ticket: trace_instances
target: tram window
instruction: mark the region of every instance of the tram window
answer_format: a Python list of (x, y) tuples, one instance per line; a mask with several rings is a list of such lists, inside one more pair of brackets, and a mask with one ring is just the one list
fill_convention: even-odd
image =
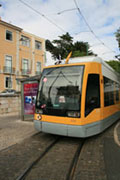
[(117, 86), (115, 86), (116, 94), (116, 101), (119, 101), (119, 84), (118, 83), (114, 84)]
[(114, 104), (114, 81), (111, 80), (105, 77), (104, 78), (104, 106), (109, 106)]
[(113, 105), (114, 103), (114, 82), (112, 80), (108, 80), (110, 81), (110, 90), (112, 90), (108, 93), (110, 93), (109, 98), (110, 96), (110, 100), (109, 105)]
[(99, 75), (97, 74), (89, 74), (88, 79), (87, 85), (86, 96), (85, 111), (85, 116), (86, 116), (92, 111), (96, 108), (99, 108), (100, 106), (100, 86)]
[(119, 101), (119, 91), (116, 91), (116, 101)]

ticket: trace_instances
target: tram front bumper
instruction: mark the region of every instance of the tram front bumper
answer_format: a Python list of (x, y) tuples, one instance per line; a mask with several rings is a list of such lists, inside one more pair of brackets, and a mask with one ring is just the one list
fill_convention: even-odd
[(39, 131), (45, 132), (48, 133), (60, 135), (74, 137), (79, 137), (83, 138), (95, 135), (100, 133), (110, 126), (112, 124), (117, 120), (119, 119), (120, 115), (120, 111), (102, 120), (92, 123), (84, 125), (69, 125), (65, 124), (51, 123), (43, 121), (38, 120), (34, 120), (34, 124), (36, 129)]
[(35, 129), (39, 131), (40, 133), (42, 129), (42, 122), (38, 120), (34, 120), (34, 125)]
[(47, 133), (60, 135), (74, 137), (86, 137), (86, 130), (84, 126), (80, 126), (68, 125), (55, 123), (51, 123), (35, 120), (34, 121), (34, 125), (37, 130), (43, 132)]

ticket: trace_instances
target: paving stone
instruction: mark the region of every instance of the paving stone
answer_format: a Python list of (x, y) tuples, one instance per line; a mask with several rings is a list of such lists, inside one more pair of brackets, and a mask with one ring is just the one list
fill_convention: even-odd
[(21, 173), (23, 173), (25, 169), (29, 167), (29, 166), (46, 148), (55, 138), (56, 137), (44, 134), (39, 134), (35, 136), (33, 136), (23, 141), (19, 144), (17, 144), (10, 148), (2, 151), (0, 153), (0, 180), (11, 180), (15, 179), (21, 175)]

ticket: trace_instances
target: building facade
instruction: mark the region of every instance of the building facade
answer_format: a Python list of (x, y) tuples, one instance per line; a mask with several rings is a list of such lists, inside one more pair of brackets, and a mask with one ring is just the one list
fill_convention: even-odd
[(45, 41), (44, 39), (29, 33), (23, 31), (22, 28), (13, 25), (0, 20), (0, 92), (1, 92), (6, 89), (14, 89), (18, 91), (20, 91), (20, 84), (19, 79), (32, 76), (39, 75), (41, 72), (45, 63)]

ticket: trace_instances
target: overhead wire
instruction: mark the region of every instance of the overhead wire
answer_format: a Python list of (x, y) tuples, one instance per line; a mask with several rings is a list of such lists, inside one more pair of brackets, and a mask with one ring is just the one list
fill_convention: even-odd
[(71, 9), (66, 9), (57, 13), (57, 15), (59, 15), (66, 12), (71, 11), (77, 10), (77, 8), (73, 8)]
[(73, 34), (76, 35), (77, 35), (81, 33), (87, 33), (91, 31), (86, 31), (88, 30), (84, 31), (81, 31)]
[(60, 30), (65, 33), (67, 32), (63, 29), (63, 28), (58, 25), (44, 14), (38, 11), (31, 6), (25, 2), (21, 0), (17, 0), (20, 2), (35, 12), (41, 16), (55, 26)]
[(97, 46), (102, 44), (100, 43), (96, 43), (90, 46), (92, 47)]
[[(75, 0), (73, 0), (76, 7), (77, 8), (66, 9), (55, 14), (59, 15), (65, 12), (76, 10), (78, 10), (78, 11), (80, 15), (83, 19), (89, 29), (89, 31), (82, 31), (78, 33), (75, 33), (75, 35), (79, 34), (80, 33), (87, 32), (91, 32), (94, 36), (100, 43), (98, 44), (101, 44), (111, 51), (115, 53), (117, 52), (114, 51), (103, 42), (95, 33), (92, 29), (88, 22), (87, 21), (83, 14), (78, 6), (77, 1)], [(65, 33), (67, 32), (60, 26), (54, 22), (54, 21), (47, 17), (48, 16), (44, 14), (35, 9), (27, 3), (22, 0), (17, 0), (20, 2), (30, 9), (37, 13), (38, 14), (49, 22), (55, 26), (60, 30)], [(92, 45), (91, 47), (95, 46), (96, 45)], [(104, 52), (103, 54), (105, 54)]]
[(115, 51), (114, 51), (103, 42), (94, 32), (87, 21), (83, 14), (78, 6), (77, 2), (75, 1), (77, 0), (73, 0), (76, 7), (80, 15), (81, 16), (88, 27), (90, 32), (91, 32), (98, 41), (108, 49), (113, 52), (116, 53)]
[(71, 9), (67, 9), (54, 13), (49, 13), (45, 14), (46, 16), (55, 15), (60, 15), (64, 13), (74, 11), (78, 9), (76, 8), (69, 8)]

